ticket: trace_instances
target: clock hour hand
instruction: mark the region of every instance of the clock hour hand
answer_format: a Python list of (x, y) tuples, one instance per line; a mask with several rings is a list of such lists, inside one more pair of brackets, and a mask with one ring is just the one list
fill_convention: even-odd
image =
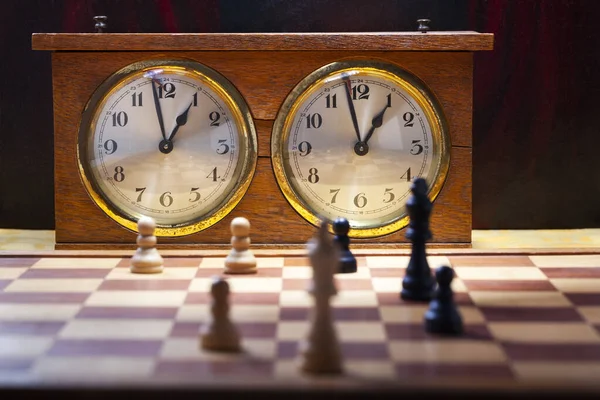
[(365, 138), (364, 142), (366, 145), (373, 134), (376, 128), (378, 128), (382, 126), (383, 122), (383, 117), (385, 112), (389, 106), (386, 103), (386, 106), (377, 114), (376, 114), (372, 120), (372, 125), (367, 134)]
[(188, 117), (188, 113), (193, 103), (190, 103), (190, 104), (183, 113), (180, 114), (176, 119), (176, 125), (170, 135), (168, 141), (171, 142), (174, 138), (179, 129), (179, 127), (185, 125), (187, 122)]
[(344, 74), (343, 78), (342, 78), (345, 84), (345, 90), (348, 103), (351, 116), (357, 139), (360, 144), (361, 140), (356, 113), (350, 91), (351, 91), (351, 82), (348, 76)]

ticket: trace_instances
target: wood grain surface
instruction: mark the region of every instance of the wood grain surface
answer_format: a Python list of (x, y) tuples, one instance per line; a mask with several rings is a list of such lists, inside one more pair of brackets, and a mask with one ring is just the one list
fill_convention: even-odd
[[(299, 216), (285, 200), (275, 180), (270, 161), (270, 138), (273, 121), (284, 99), (297, 83), (312, 71), (330, 62), (357, 57), (383, 60), (395, 63), (418, 76), (431, 88), (445, 110), (451, 137), (451, 164), (446, 183), (434, 204), (431, 226), (434, 236), (432, 242), (467, 246), (471, 240), (472, 151), (471, 147), (472, 101), (472, 52), (292, 51), (224, 51), (175, 52), (55, 52), (52, 57), (55, 119), (55, 207), (57, 248), (96, 246), (103, 244), (124, 245), (135, 243), (136, 234), (122, 227), (103, 214), (91, 200), (82, 184), (77, 165), (77, 140), (80, 116), (88, 100), (98, 85), (114, 72), (130, 63), (151, 58), (184, 58), (193, 59), (217, 70), (236, 86), (248, 103), (258, 131), (259, 157), (256, 172), (248, 192), (230, 215), (212, 227), (190, 236), (169, 239), (160, 238), (161, 244), (169, 246), (200, 244), (208, 246), (228, 245), (231, 237), (229, 223), (235, 216), (245, 216), (252, 224), (251, 236), (253, 245), (303, 245), (315, 232), (315, 228)], [(402, 230), (387, 236), (374, 239), (354, 240), (355, 245), (370, 244), (407, 245)]]
[(183, 51), (198, 50), (242, 50), (265, 51), (298, 50), (302, 51), (329, 50), (355, 50), (370, 51), (374, 50), (397, 51), (405, 50), (442, 51), (468, 51), (493, 50), (493, 35), (471, 31), (439, 32), (431, 31), (427, 33), (413, 32), (368, 32), (346, 33), (176, 33), (169, 34), (141, 33), (134, 34), (118, 33), (41, 33), (32, 35), (32, 46), (34, 50), (48, 50), (107, 51), (124, 48), (134, 51), (145, 50)]

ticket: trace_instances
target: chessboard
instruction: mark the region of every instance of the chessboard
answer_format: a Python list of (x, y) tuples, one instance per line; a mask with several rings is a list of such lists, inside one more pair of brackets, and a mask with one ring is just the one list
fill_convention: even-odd
[[(249, 275), (223, 275), (225, 254), (169, 251), (164, 253), (164, 272), (157, 274), (132, 274), (129, 268), (132, 255), (124, 251), (105, 252), (91, 251), (4, 252), (0, 254), (0, 386), (3, 390), (51, 388), (56, 389), (175, 388), (201, 391), (242, 391), (246, 393), (302, 393), (321, 392), (382, 394), (387, 393), (476, 390), (498, 393), (514, 393), (519, 390), (558, 393), (600, 392), (600, 252), (533, 250), (516, 252), (431, 249), (427, 256), (432, 270), (444, 264), (453, 267), (456, 277), (451, 284), (464, 324), (464, 334), (455, 338), (425, 333), (422, 320), (428, 304), (401, 300), (399, 294), (410, 253), (400, 250), (356, 251), (357, 273), (334, 275), (338, 293), (331, 300), (333, 316), (343, 355), (344, 375), (309, 377), (298, 369), (298, 344), (307, 334), (312, 299), (307, 290), (312, 273), (308, 258), (300, 252), (256, 251), (257, 273)], [(230, 286), (230, 317), (241, 333), (243, 352), (231, 354), (210, 352), (200, 349), (198, 333), (210, 316), (210, 283), (213, 276), (224, 276)]]

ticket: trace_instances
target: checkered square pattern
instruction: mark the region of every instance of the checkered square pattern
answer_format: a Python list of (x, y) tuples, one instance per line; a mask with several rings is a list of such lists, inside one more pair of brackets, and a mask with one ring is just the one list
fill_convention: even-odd
[[(306, 291), (312, 274), (307, 257), (259, 257), (257, 274), (226, 276), (231, 286), (230, 315), (242, 335), (243, 354), (210, 353), (199, 348), (198, 331), (210, 316), (210, 277), (223, 273), (223, 257), (165, 257), (165, 272), (155, 275), (132, 274), (128, 268), (128, 259), (115, 257), (4, 257), (0, 259), (0, 379), (57, 382), (158, 382), (162, 380), (195, 383), (217, 379), (263, 379), (273, 382), (292, 380), (312, 382), (298, 371), (298, 345), (308, 332), (312, 298)], [(521, 382), (555, 379), (590, 382), (600, 376), (600, 254), (540, 255), (473, 255), (466, 253), (428, 257), (432, 269), (448, 264), (457, 273), (452, 285), (465, 326), (465, 335), (453, 338), (428, 335), (423, 328), (423, 315), (429, 305), (400, 300), (399, 294), (408, 256), (359, 256), (357, 273), (336, 275), (338, 294), (332, 298), (333, 315), (343, 354), (345, 376), (331, 379), (400, 382), (415, 378), (461, 378)]]

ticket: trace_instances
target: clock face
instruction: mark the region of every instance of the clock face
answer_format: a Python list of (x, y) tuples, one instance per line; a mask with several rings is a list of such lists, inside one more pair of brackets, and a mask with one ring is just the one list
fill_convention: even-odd
[(123, 225), (135, 230), (136, 221), (142, 216), (155, 218), (158, 236), (178, 236), (193, 233), (212, 225), (225, 216), (239, 201), (249, 185), (256, 163), (256, 135), (248, 109), (241, 96), (229, 82), (212, 70), (193, 62), (166, 61), (139, 63), (120, 71), (100, 87), (85, 112), (79, 138), (79, 158), (82, 176), (92, 198), (108, 215)]
[(356, 237), (376, 237), (398, 230), (407, 224), (405, 204), (410, 194), (410, 186), (413, 178), (424, 177), (430, 186), (429, 196), (434, 199), (441, 189), (449, 164), (449, 142), (442, 111), (433, 96), (419, 80), (392, 65), (357, 61), (335, 63), (324, 67), (312, 74), (299, 84), (286, 100), (275, 122), (272, 145), (273, 164), (278, 182), (288, 201), (305, 218), (316, 225), (321, 218), (332, 219), (343, 217), (349, 220), (351, 228), (350, 235)]

